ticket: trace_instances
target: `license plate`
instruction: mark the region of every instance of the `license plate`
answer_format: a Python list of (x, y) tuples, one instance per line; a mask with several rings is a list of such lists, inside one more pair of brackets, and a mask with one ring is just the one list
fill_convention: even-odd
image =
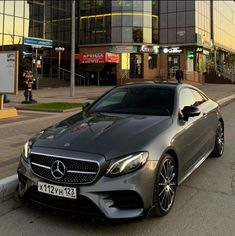
[(38, 182), (38, 191), (44, 193), (51, 195), (57, 196), (65, 198), (76, 199), (77, 197), (77, 189), (73, 187), (70, 187), (55, 185), (42, 182)]

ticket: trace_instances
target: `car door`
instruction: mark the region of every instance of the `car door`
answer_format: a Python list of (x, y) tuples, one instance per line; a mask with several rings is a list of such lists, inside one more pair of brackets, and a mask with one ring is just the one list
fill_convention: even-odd
[[(206, 137), (205, 122), (204, 113), (201, 111), (200, 115), (193, 117), (189, 117), (188, 121), (186, 121), (181, 118), (178, 119), (179, 132), (175, 141), (177, 147), (177, 151), (180, 159), (181, 164), (181, 168), (180, 173), (183, 175), (187, 173), (193, 166), (202, 156), (205, 141)], [(191, 88), (182, 88), (179, 93), (179, 103), (178, 101), (179, 111), (181, 111), (186, 106), (198, 106), (199, 110), (201, 104), (197, 102), (195, 97)]]
[(196, 100), (196, 102), (195, 106), (199, 108), (203, 116), (203, 118), (201, 122), (202, 128), (202, 134), (204, 138), (202, 140), (201, 138), (201, 143), (200, 156), (203, 156), (212, 150), (214, 145), (215, 129), (215, 125), (217, 117), (216, 112), (216, 110), (212, 108), (211, 103), (211, 101), (198, 91), (194, 89), (192, 89), (193, 94)]

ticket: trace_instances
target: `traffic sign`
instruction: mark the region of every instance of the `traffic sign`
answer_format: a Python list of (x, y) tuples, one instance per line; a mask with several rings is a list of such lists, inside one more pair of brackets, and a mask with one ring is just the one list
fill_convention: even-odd
[(24, 37), (24, 45), (28, 45), (33, 46), (52, 48), (53, 46), (53, 41), (51, 40), (38, 38), (28, 37)]

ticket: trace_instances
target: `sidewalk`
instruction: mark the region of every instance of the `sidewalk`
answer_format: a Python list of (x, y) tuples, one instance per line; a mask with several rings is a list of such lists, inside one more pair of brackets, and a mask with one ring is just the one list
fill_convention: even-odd
[[(70, 87), (50, 88), (45, 88), (37, 90), (33, 90), (33, 98), (37, 100), (39, 103), (48, 102), (84, 102), (88, 100), (92, 100), (112, 88), (111, 86), (91, 86), (87, 87), (81, 86), (75, 88), (75, 97), (70, 97)], [(235, 85), (231, 84), (206, 84), (202, 85), (198, 84), (193, 84), (198, 87), (203, 91), (210, 97), (215, 100), (217, 100), (230, 95), (235, 94)], [(19, 106), (24, 99), (23, 90), (19, 90), (18, 95), (10, 95), (8, 96), (11, 102), (9, 104), (5, 104), (5, 107)]]
[[(24, 143), (34, 134), (47, 127), (68, 117), (77, 112), (77, 111), (62, 113), (36, 112), (30, 111), (19, 111), (18, 117), (14, 118), (0, 120), (0, 140), (1, 138), (0, 147), (0, 179), (16, 173), (16, 170), (19, 159)], [(75, 102), (82, 103), (87, 101), (91, 101), (110, 89), (112, 87), (98, 87), (92, 86), (90, 87), (76, 87), (75, 97), (70, 97), (69, 95), (70, 91), (68, 87), (56, 88), (48, 88), (36, 90), (33, 91), (33, 98), (41, 103), (46, 102)], [(227, 85), (205, 84), (198, 87), (214, 100), (218, 100), (235, 94), (235, 85)], [(19, 91), (18, 95), (9, 95), (10, 103), (5, 105), (5, 107), (16, 106), (20, 106), (22, 101), (24, 100), (23, 91)]]

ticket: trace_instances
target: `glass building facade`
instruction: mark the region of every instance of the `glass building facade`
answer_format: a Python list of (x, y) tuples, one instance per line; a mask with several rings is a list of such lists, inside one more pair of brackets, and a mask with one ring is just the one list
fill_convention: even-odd
[(23, 37), (33, 36), (43, 38), (44, 16), (44, 6), (43, 1), (37, 0), (39, 1), (31, 1), (12, 1), (2, 0), (0, 3), (0, 46), (7, 45), (14, 45), (23, 43)]
[[(196, 25), (195, 19), (196, 11), (195, 13), (196, 8), (195, 1), (187, 0), (174, 0), (176, 1), (169, 0), (160, 1), (160, 44), (166, 45), (171, 44), (169, 45), (176, 44), (188, 44), (195, 43), (196, 39), (195, 31)], [(203, 0), (199, 2), (204, 2)]]
[(211, 13), (212, 8), (211, 1), (207, 1), (206, 0), (202, 1), (196, 1), (195, 4), (195, 24), (196, 42), (199, 44), (209, 47), (211, 46), (212, 35), (213, 31), (211, 30), (212, 24), (212, 20), (211, 22), (212, 16), (212, 11)]
[(191, 44), (200, 45), (210, 48), (213, 41), (216, 46), (226, 49), (230, 51), (235, 51), (235, 46), (234, 42), (235, 34), (235, 2), (232, 0), (224, 1), (206, 0), (202, 1), (196, 0), (162, 0), (160, 3), (160, 44), (165, 45), (180, 44), (184, 45)]
[[(25, 57), (22, 52), (32, 53), (32, 47), (23, 45), (23, 37), (32, 37), (53, 40), (53, 47), (65, 47), (65, 56), (62, 61), (62, 65), (69, 65), (69, 55), (71, 40), (71, 1), (57, 0), (0, 0), (0, 50), (20, 50), (20, 63)], [(57, 72), (57, 64), (58, 56), (54, 49), (41, 48), (38, 55), (44, 61), (44, 74), (52, 75), (52, 74)], [(76, 29), (78, 33), (78, 17), (76, 17)], [(76, 40), (76, 46), (78, 43), (78, 34)], [(28, 57), (29, 64), (32, 63)], [(77, 8), (75, 12), (79, 12)], [(79, 6), (76, 3), (76, 8)]]
[(111, 1), (103, 0), (82, 0), (80, 3), (80, 40), (80, 45), (95, 44), (115, 44), (119, 43), (132, 44), (138, 44), (145, 43), (150, 44), (155, 43), (159, 43), (158, 24), (158, 1), (142, 0), (115, 0)]
[(234, 41), (235, 37), (235, 2), (231, 0), (229, 1), (213, 1), (213, 21), (214, 25), (213, 29), (214, 33), (214, 43), (216, 47), (219, 47), (232, 52), (235, 52), (235, 45)]

